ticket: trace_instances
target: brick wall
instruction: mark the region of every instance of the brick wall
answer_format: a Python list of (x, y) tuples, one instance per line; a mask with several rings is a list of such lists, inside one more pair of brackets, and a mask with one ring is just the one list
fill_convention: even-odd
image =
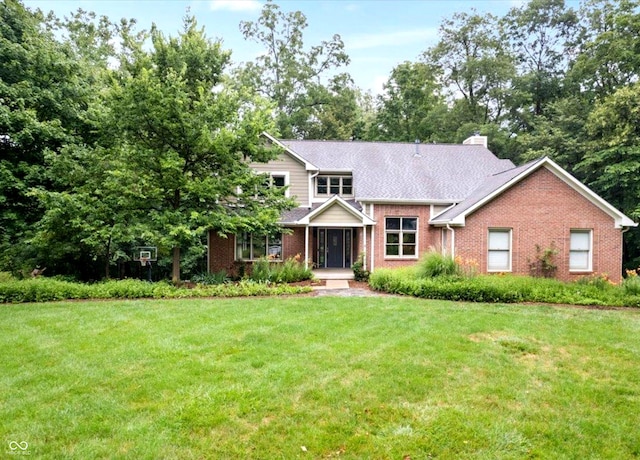
[[(235, 261), (235, 239), (234, 235), (230, 235), (226, 238), (220, 237), (215, 231), (211, 231), (209, 239), (209, 271), (214, 273), (223, 270), (232, 275), (238, 275), (240, 270), (240, 266), (247, 263)], [(292, 228), (292, 234), (283, 234), (283, 259), (296, 256), (298, 253), (304, 259), (305, 241), (305, 237), (304, 228)], [(312, 250), (311, 241), (311, 231), (310, 234), (310, 259)]]
[[(426, 205), (388, 205), (376, 204), (374, 207), (374, 218), (377, 222), (374, 232), (374, 243), (375, 247), (374, 262), (374, 269), (379, 268), (391, 268), (410, 265), (414, 265), (419, 258), (399, 258), (385, 257), (385, 217), (418, 217), (418, 230), (417, 245), (418, 257), (425, 252), (431, 247), (435, 247), (439, 250), (441, 245), (440, 230), (430, 227), (428, 223), (430, 218), (430, 206)], [(367, 236), (367, 254), (369, 254), (371, 246), (371, 239), (369, 233)]]
[[(585, 275), (606, 274), (615, 282), (620, 282), (622, 267), (622, 232), (614, 228), (614, 220), (548, 170), (541, 168), (466, 218), (466, 226), (455, 230), (455, 255), (477, 261), (481, 272), (487, 272), (487, 244), (489, 228), (512, 228), (512, 273), (529, 274), (529, 263), (536, 259), (536, 244), (545, 249), (553, 245), (558, 252), (554, 261), (558, 267), (556, 278), (569, 281)], [(570, 229), (591, 229), (593, 242), (593, 272), (585, 273), (569, 272)]]

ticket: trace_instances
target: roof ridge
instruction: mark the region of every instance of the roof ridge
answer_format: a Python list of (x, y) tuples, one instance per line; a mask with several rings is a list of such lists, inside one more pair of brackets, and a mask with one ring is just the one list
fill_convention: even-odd
[[(417, 143), (406, 141), (397, 141), (377, 140), (373, 141), (365, 140), (338, 140), (316, 139), (278, 139), (283, 143), (287, 142), (328, 143), (338, 143), (361, 144), (383, 144), (404, 145), (413, 146)], [(435, 142), (420, 142), (416, 145), (427, 146), (450, 146), (458, 148), (470, 148), (468, 147), (488, 149), (482, 145)]]

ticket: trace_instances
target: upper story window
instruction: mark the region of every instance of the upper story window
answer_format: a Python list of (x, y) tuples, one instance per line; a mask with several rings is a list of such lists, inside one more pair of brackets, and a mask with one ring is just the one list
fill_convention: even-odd
[(316, 196), (324, 196), (339, 195), (343, 196), (348, 195), (353, 195), (353, 185), (351, 176), (318, 176), (316, 179)]
[(265, 186), (274, 188), (283, 189), (285, 197), (289, 197), (289, 188), (288, 190), (289, 182), (289, 172), (270, 172), (268, 177), (266, 177), (265, 182)]

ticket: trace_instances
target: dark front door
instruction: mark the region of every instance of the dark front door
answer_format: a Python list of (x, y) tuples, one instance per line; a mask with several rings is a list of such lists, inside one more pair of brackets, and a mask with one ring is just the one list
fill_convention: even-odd
[(327, 268), (344, 268), (344, 233), (343, 229), (327, 229)]

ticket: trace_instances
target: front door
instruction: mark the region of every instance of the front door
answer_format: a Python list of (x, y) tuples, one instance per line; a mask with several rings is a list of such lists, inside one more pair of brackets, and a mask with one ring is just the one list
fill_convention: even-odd
[(327, 229), (327, 268), (344, 268), (344, 229)]

